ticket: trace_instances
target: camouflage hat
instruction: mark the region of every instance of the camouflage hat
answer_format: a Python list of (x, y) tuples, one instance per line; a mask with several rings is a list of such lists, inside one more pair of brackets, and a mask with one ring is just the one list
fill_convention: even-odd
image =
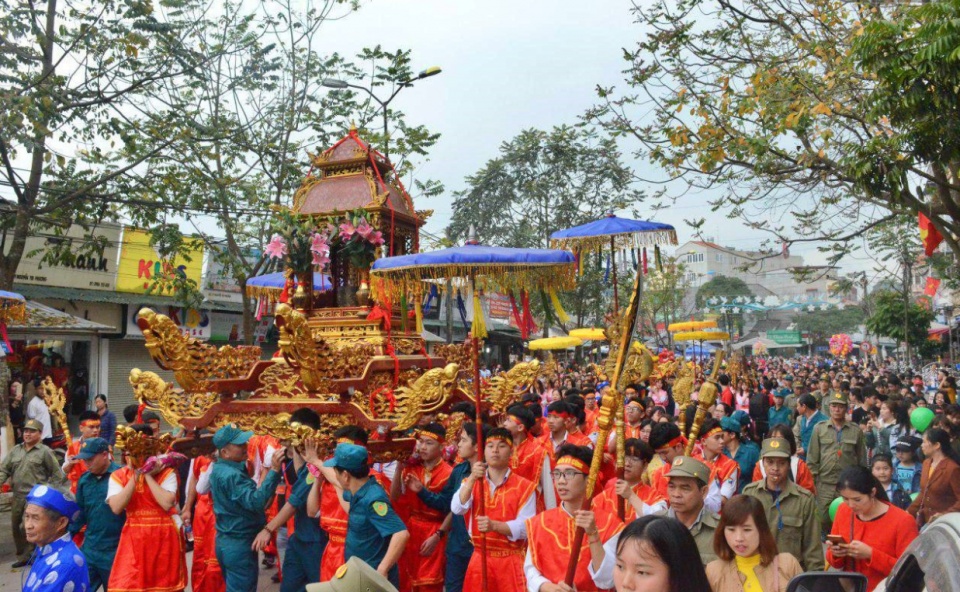
[(398, 592), (396, 588), (385, 578), (372, 567), (355, 556), (339, 567), (335, 573), (334, 577), (327, 582), (310, 584), (306, 586), (307, 592)]
[(705, 483), (709, 483), (710, 470), (704, 463), (691, 457), (683, 456), (679, 456), (674, 459), (670, 469), (666, 474), (667, 477), (686, 477), (698, 479)]
[(773, 457), (786, 458), (790, 458), (790, 446), (787, 440), (782, 438), (768, 438), (763, 440), (761, 452), (760, 454), (761, 458)]
[(31, 430), (41, 432), (43, 431), (43, 426), (38, 420), (32, 419), (24, 423), (23, 430)]
[(841, 405), (847, 406), (849, 403), (847, 394), (842, 392), (836, 392), (823, 401), (831, 405), (837, 404), (838, 405), (843, 404)]

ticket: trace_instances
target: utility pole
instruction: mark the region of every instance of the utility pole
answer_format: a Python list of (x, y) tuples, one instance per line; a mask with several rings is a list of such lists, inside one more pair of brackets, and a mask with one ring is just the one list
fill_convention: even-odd
[(903, 258), (902, 262), (903, 266), (902, 273), (904, 308), (903, 326), (904, 332), (905, 369), (909, 368), (912, 360), (909, 339), (909, 318), (910, 296), (912, 281), (912, 260), (906, 248), (903, 252)]

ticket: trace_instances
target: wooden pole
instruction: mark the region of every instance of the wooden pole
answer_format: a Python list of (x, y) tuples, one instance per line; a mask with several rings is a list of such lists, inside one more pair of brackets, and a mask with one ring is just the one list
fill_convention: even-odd
[[(479, 368), (479, 356), (480, 342), (479, 337), (471, 333), (473, 365), (473, 378), (475, 401), (475, 415), (476, 439), (480, 461), (485, 463), (484, 450), (485, 444), (482, 432), (482, 398)], [(487, 579), (487, 538), (484, 531), (480, 536), (481, 570), (481, 584), (482, 592), (487, 592), (488, 588)], [(480, 480), (479, 499), (475, 500), (478, 517), (485, 514), (486, 478), (485, 476)], [(471, 297), (476, 297), (475, 293), (476, 287), (475, 278), (471, 276), (471, 288), (474, 292)]]
[(619, 309), (618, 289), (616, 260), (615, 253), (615, 243), (614, 238), (612, 235), (610, 239), (611, 253), (611, 264), (613, 288), (614, 308), (614, 314), (618, 313)]

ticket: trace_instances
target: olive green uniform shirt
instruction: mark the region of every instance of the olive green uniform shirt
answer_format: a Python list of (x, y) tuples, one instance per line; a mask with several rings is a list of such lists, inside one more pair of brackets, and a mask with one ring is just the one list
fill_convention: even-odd
[[(719, 516), (703, 507), (696, 521), (689, 529), (690, 532), (694, 539), (700, 554), (704, 566), (717, 558), (713, 546), (714, 534), (719, 524)], [(664, 510), (655, 513), (655, 515), (676, 518), (673, 508)]]
[(45, 445), (40, 443), (28, 450), (22, 443), (15, 446), (11, 452), (5, 457), (0, 465), (0, 485), (11, 480), (11, 489), (15, 496), (25, 497), (36, 484), (44, 484), (63, 489), (66, 483), (66, 478), (52, 450)]
[(743, 495), (754, 497), (763, 505), (768, 524), (775, 537), (779, 551), (789, 553), (794, 556), (806, 571), (822, 571), (824, 567), (824, 556), (821, 543), (821, 527), (817, 512), (816, 498), (813, 494), (790, 480), (786, 481), (779, 495), (775, 498), (773, 493), (766, 488), (766, 480), (762, 479), (746, 486), (743, 491)]
[(865, 437), (861, 429), (852, 423), (846, 422), (839, 431), (830, 419), (817, 424), (811, 437), (806, 455), (806, 462), (814, 478), (818, 493), (835, 497), (833, 491), (843, 470), (856, 465), (866, 466), (866, 448)]

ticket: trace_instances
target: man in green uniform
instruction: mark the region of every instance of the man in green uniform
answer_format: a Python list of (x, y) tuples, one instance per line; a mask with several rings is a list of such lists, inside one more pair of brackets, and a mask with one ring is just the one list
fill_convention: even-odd
[(798, 396), (793, 389), (793, 376), (789, 374), (785, 374), (781, 380), (782, 387), (778, 390), (784, 394), (784, 405), (789, 409), (792, 414), (796, 413), (797, 400)]
[(719, 523), (719, 517), (704, 506), (704, 500), (709, 490), (710, 470), (704, 463), (691, 457), (679, 456), (673, 460), (670, 470), (666, 475), (668, 479), (668, 495), (670, 508), (655, 514), (677, 519), (688, 528), (696, 543), (704, 566), (717, 558), (713, 546), (714, 533)]
[(231, 424), (220, 428), (213, 437), (213, 442), (219, 453), (219, 458), (214, 464), (210, 478), (210, 487), (216, 518), (216, 557), (221, 567), (226, 586), (226, 592), (255, 592), (257, 588), (258, 572), (257, 553), (252, 547), (257, 534), (266, 528), (265, 509), (274, 495), (280, 479), (281, 463), (286, 454), (286, 448), (276, 450), (271, 460), (270, 471), (258, 488), (247, 472), (247, 442), (254, 435)]
[(334, 468), (343, 492), (343, 498), (349, 507), (344, 559), (359, 557), (395, 585), (399, 585), (398, 562), (410, 536), (404, 524), (392, 508), (388, 494), (369, 473), (368, 452), (366, 448), (354, 444), (342, 443), (336, 446), (334, 457), (324, 463), (324, 467)]
[[(292, 455), (297, 477), (289, 491), (284, 505), (256, 539), (255, 548), (261, 550), (270, 542), (272, 532), (286, 524), (290, 517), (294, 517), (294, 534), (289, 537), (282, 565), (282, 576), (280, 592), (302, 592), (308, 584), (319, 582), (322, 556), (328, 541), (328, 535), (320, 526), (318, 516), (309, 514), (307, 510), (308, 495), (319, 495), (317, 480), (309, 471), (307, 463), (298, 450), (292, 449)], [(290, 423), (298, 423), (316, 430), (320, 428), (321, 422), (319, 415), (309, 408), (302, 408), (291, 413)], [(319, 464), (319, 459), (315, 458), (315, 453), (309, 456)]]
[(67, 488), (66, 478), (52, 450), (41, 443), (42, 425), (39, 421), (30, 419), (23, 426), (23, 443), (16, 445), (4, 459), (0, 468), (0, 486), (10, 480), (13, 496), (11, 510), (11, 523), (17, 556), (17, 560), (12, 567), (19, 568), (27, 565), (34, 546), (27, 541), (22, 525), (27, 496), (35, 485), (42, 484), (57, 488)]
[(841, 392), (837, 392), (823, 400), (829, 405), (829, 420), (817, 424), (810, 439), (806, 462), (814, 478), (823, 531), (829, 534), (833, 523), (829, 516), (829, 506), (837, 496), (836, 486), (842, 471), (849, 467), (859, 465), (866, 466), (866, 448), (865, 437), (861, 429), (852, 423), (846, 421), (848, 402), (847, 394)]
[(820, 374), (818, 389), (811, 392), (811, 395), (817, 400), (818, 405), (822, 405), (824, 398), (829, 398), (830, 392), (830, 377), (826, 374)]
[(373, 568), (358, 558), (354, 556), (338, 569), (333, 579), (328, 582), (307, 585), (306, 592), (397, 592), (397, 588), (387, 580)]
[(817, 518), (816, 499), (813, 494), (797, 485), (792, 477), (790, 446), (787, 440), (780, 438), (770, 438), (763, 441), (761, 457), (765, 478), (747, 485), (742, 493), (760, 501), (764, 508), (770, 528), (777, 542), (778, 551), (791, 553), (800, 563), (806, 571), (821, 571), (824, 567), (824, 558), (821, 542), (820, 524)]
[(81, 510), (81, 515), (70, 524), (70, 534), (76, 534), (86, 525), (86, 529), (81, 550), (86, 559), (90, 583), (89, 592), (95, 592), (102, 586), (106, 591), (126, 516), (125, 511), (117, 516), (105, 502), (111, 474), (122, 466), (112, 460), (110, 446), (107, 440), (98, 437), (86, 439), (74, 458), (85, 462), (88, 470), (79, 478), (76, 494), (76, 501)]

